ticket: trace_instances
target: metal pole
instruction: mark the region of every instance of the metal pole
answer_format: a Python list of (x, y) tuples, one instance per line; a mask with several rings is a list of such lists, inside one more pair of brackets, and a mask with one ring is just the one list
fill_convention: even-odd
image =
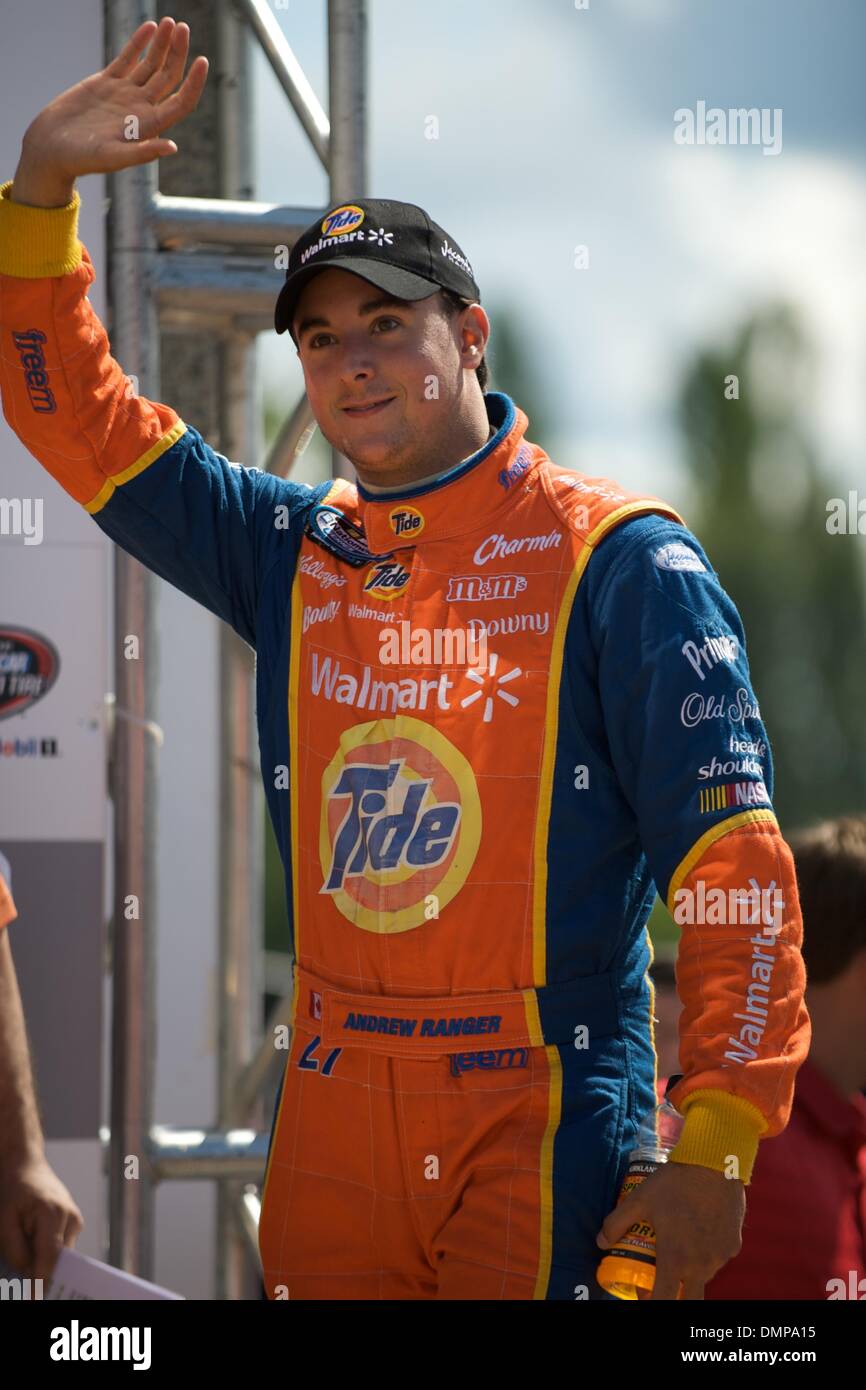
[[(331, 204), (366, 196), (367, 190), (367, 17), (365, 0), (328, 0), (329, 117), (330, 121), (330, 147), (329, 170)], [(332, 449), (332, 472), (334, 476), (354, 480), (355, 468), (338, 449)]]
[(289, 477), (295, 464), (305, 451), (317, 427), (306, 392), (281, 427), (262, 466), (264, 470), (282, 477)]
[[(260, 248), (292, 240), (316, 216), (314, 210), (252, 204), (249, 43), (239, 17), (249, 20), (318, 154), (330, 170), (331, 202), (363, 195), (366, 188), (366, 10), (363, 0), (329, 0), (329, 81), (336, 140), (311, 88), (263, 0), (120, 0), (105, 0), (106, 57), (113, 57), (144, 17), (158, 18), (168, 10), (191, 23), (199, 46), (216, 56), (209, 92), (185, 126), (182, 154), (161, 171), (167, 194), (158, 193), (156, 164), (125, 171), (111, 180), (110, 256), (113, 351), (145, 395), (160, 396), (160, 329), (168, 333), (161, 347), (177, 403), (195, 399), (197, 420), (214, 445), (238, 461), (261, 458), (261, 425), (253, 335), (269, 324), (278, 285), (262, 264)], [(245, 1184), (260, 1172), (266, 1136), (239, 1127), (264, 1124), (255, 1092), (267, 1070), (269, 1048), (255, 1010), (261, 995), (262, 950), (263, 814), (258, 782), (252, 656), (236, 635), (223, 628), (220, 651), (222, 764), (219, 1077), (219, 1128), (205, 1132), (204, 1150), (190, 1152), (189, 1132), (152, 1127), (155, 1040), (155, 829), (158, 672), (153, 610), (158, 589), (149, 573), (118, 549), (115, 573), (116, 666), (111, 778), (115, 815), (111, 1128), (108, 1144), (111, 1261), (152, 1278), (154, 1182), (168, 1175), (218, 1179), (218, 1297), (258, 1296), (245, 1254), (254, 1253), (258, 1202)], [(315, 427), (305, 398), (283, 428), (265, 466), (285, 477)], [(128, 661), (123, 638), (138, 636), (141, 655)], [(337, 453), (335, 471), (351, 477), (351, 465)], [(290, 1007), (287, 999), (276, 1008), (271, 1021)]]
[(265, 0), (238, 0), (239, 9), (257, 37), (275, 75), (285, 91), (314, 150), (324, 166), (328, 167), (329, 124), (328, 119), (281, 29)]
[[(238, 1107), (238, 1077), (252, 1057), (254, 1039), (262, 1027), (253, 1010), (261, 999), (263, 955), (263, 809), (254, 752), (256, 748), (254, 663), (252, 650), (223, 625), (220, 642), (221, 732), (219, 985), (220, 991), (218, 1054), (218, 1126), (225, 1129), (250, 1120)], [(218, 11), (219, 71), (218, 141), (219, 193), (226, 199), (251, 198), (252, 155), (248, 31), (229, 0), (220, 0)], [(251, 462), (260, 458), (254, 338), (234, 332), (221, 342), (221, 435), (224, 451), (230, 459)], [(218, 1297), (236, 1300), (258, 1294), (250, 1277), (249, 1247), (236, 1217), (242, 1190), (237, 1182), (220, 1181), (217, 1207)]]
[[(173, 250), (191, 245), (210, 244), (223, 247), (234, 252), (240, 247), (271, 252), (275, 244), (292, 244), (321, 210), (316, 206), (290, 207), (253, 201), (194, 197), (169, 196), (156, 192), (153, 200), (151, 216), (161, 247)], [(280, 273), (278, 289), (284, 277)]]
[[(260, 948), (261, 840), (263, 827), (250, 750), (255, 747), (252, 654), (235, 634), (221, 624), (218, 637), (220, 682), (219, 733), (220, 801), (219, 824), (219, 901), (217, 967), (217, 1129), (228, 1130), (248, 1118), (238, 1115), (234, 1095), (238, 1075), (251, 1057), (256, 974), (253, 956)], [(162, 326), (173, 309), (175, 329), (195, 310), (196, 327), (187, 336), (177, 332), (163, 345), (176, 399), (189, 401), (189, 413), (212, 446), (234, 461), (254, 462), (260, 454), (252, 418), (255, 381), (252, 336), (238, 332), (235, 315), (264, 309), (271, 324), (277, 285), (269, 294), (262, 282), (261, 261), (253, 257), (245, 277), (243, 257), (198, 250), (163, 254), (156, 288)], [(197, 47), (211, 56), (211, 73), (201, 104), (185, 123), (180, 155), (164, 170), (163, 187), (170, 200), (200, 196), (213, 213), (213, 200), (226, 200), (236, 209), (251, 196), (252, 153), (247, 31), (230, 0), (159, 0), (159, 10), (189, 23)], [(258, 1291), (250, 1272), (246, 1243), (234, 1217), (239, 1184), (221, 1175), (216, 1185), (216, 1298), (255, 1297)], [(173, 299), (169, 287), (173, 277), (180, 279)], [(228, 285), (236, 285), (232, 297), (225, 294)], [(206, 302), (209, 321), (200, 313)]]
[[(116, 694), (111, 780), (114, 809), (112, 1056), (109, 1163), (109, 1262), (145, 1277), (152, 1277), (154, 1193), (146, 1140), (152, 1122), (155, 1050), (154, 945), (156, 934), (155, 823), (156, 785), (156, 745), (147, 722), (155, 720), (158, 671), (154, 610), (155, 581), (139, 563), (117, 547), (114, 562), (115, 585), (114, 629)], [(112, 315), (111, 348), (127, 373), (137, 376), (141, 394), (155, 395), (159, 376), (159, 340), (156, 304), (147, 286), (156, 252), (146, 213), (158, 178), (153, 164), (123, 171), (110, 179), (111, 212), (108, 237)], [(108, 0), (104, 10), (106, 51), (111, 59), (151, 9), (135, 0)], [(127, 659), (126, 638), (138, 637), (138, 659)]]

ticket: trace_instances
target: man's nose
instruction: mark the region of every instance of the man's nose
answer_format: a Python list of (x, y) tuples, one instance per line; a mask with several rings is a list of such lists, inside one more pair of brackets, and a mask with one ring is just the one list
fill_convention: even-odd
[(353, 335), (346, 338), (341, 346), (339, 368), (343, 375), (355, 376), (359, 373), (372, 374), (375, 370), (375, 353), (369, 342), (365, 336), (357, 337)]

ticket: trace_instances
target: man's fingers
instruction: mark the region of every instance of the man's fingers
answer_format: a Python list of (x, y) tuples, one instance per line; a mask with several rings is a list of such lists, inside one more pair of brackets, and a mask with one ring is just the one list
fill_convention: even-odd
[(616, 1244), (626, 1233), (633, 1224), (643, 1218), (637, 1200), (636, 1193), (632, 1193), (615, 1207), (607, 1216), (598, 1234), (607, 1242), (599, 1248), (608, 1248)]
[(32, 1260), (29, 1244), (18, 1220), (14, 1213), (4, 1219), (0, 1231), (0, 1257), (15, 1270), (27, 1277), (30, 1271)]
[(676, 1266), (669, 1261), (660, 1260), (657, 1252), (656, 1274), (651, 1299), (655, 1301), (662, 1300), (675, 1300), (677, 1296), (681, 1278)]
[(106, 67), (105, 72), (111, 77), (124, 77), (131, 71), (149, 40), (156, 31), (158, 26), (155, 21), (149, 20), (141, 24), (124, 46), (116, 58)]
[(120, 143), (112, 147), (111, 157), (112, 161), (110, 167), (106, 158), (105, 166), (107, 172), (145, 164), (158, 158), (170, 156), (177, 153), (177, 146), (173, 140), (156, 137), (148, 140)]
[(68, 1247), (73, 1247), (84, 1226), (84, 1222), (79, 1210), (76, 1208), (67, 1215), (65, 1229), (63, 1235), (63, 1244)]
[(65, 1220), (59, 1210), (42, 1207), (37, 1217), (33, 1239), (33, 1258), (34, 1277), (48, 1281), (52, 1276), (58, 1255), (63, 1244), (62, 1236)]
[(177, 87), (183, 76), (189, 49), (190, 30), (188, 25), (182, 23), (177, 25), (173, 33), (167, 58), (161, 69), (154, 73), (143, 89), (143, 94), (155, 103), (160, 101)]
[(165, 138), (155, 137), (150, 139), (135, 141), (113, 141), (102, 146), (95, 151), (93, 161), (93, 169), (106, 173), (115, 173), (127, 168), (145, 164), (162, 157), (167, 157), (177, 153), (177, 146), (174, 141)]
[(179, 90), (159, 103), (155, 109), (157, 129), (161, 131), (188, 115), (197, 105), (205, 85), (209, 68), (208, 59), (200, 55), (192, 65), (183, 84)]
[(175, 28), (175, 21), (166, 17), (161, 21), (155, 36), (146, 53), (127, 74), (128, 78), (143, 88), (151, 77), (161, 69), (169, 49)]

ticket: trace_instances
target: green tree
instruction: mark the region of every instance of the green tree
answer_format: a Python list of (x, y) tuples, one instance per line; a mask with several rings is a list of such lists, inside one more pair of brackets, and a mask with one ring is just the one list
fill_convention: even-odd
[[(785, 304), (770, 304), (755, 312), (734, 334), (731, 344), (702, 350), (684, 379), (678, 404), (693, 502), (686, 515), (743, 619), (752, 678), (772, 747), (775, 779), (774, 805), (784, 830), (850, 811), (862, 811), (866, 802), (866, 618), (863, 577), (863, 538), (827, 533), (828, 499), (847, 495), (850, 482), (832, 481), (812, 440), (806, 419), (817, 376), (814, 355), (795, 313)], [(649, 928), (659, 955), (670, 955), (680, 931), (657, 899)]]
[(491, 331), (486, 357), (491, 372), (487, 390), (506, 392), (525, 413), (529, 420), (528, 439), (544, 448), (550, 429), (550, 412), (546, 391), (539, 373), (535, 371), (531, 354), (527, 349), (525, 329), (516, 311), (503, 304), (491, 306), (484, 304), (490, 319)]
[(737, 331), (730, 347), (703, 351), (686, 377), (680, 403), (689, 472), (696, 500), (689, 519), (743, 618), (752, 677), (773, 750), (776, 786), (774, 800), (781, 821), (788, 826), (863, 808), (866, 800), (866, 608), (864, 596), (861, 537), (828, 533), (828, 501), (847, 494), (851, 482), (832, 481), (811, 437), (806, 410), (818, 380), (813, 353), (794, 311), (782, 304), (761, 308)]

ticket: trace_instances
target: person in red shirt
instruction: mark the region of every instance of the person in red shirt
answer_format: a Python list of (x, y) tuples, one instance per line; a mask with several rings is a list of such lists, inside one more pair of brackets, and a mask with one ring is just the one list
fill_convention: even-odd
[(866, 1299), (866, 1045), (866, 819), (865, 815), (828, 822), (790, 837), (795, 860), (804, 925), (804, 954), (807, 971), (806, 1005), (813, 1024), (812, 1050), (797, 1074), (791, 1118), (784, 1132), (761, 1143), (748, 1190), (741, 1251), (706, 1284), (706, 1300), (785, 1300)]

